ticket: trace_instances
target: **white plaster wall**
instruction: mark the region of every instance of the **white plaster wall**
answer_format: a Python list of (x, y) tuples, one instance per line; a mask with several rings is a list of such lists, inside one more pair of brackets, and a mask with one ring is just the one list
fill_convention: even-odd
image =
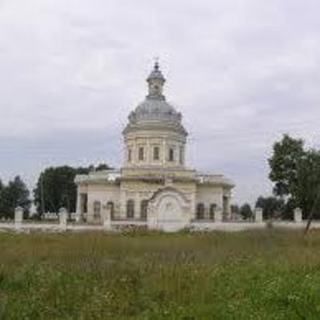
[(219, 207), (222, 208), (223, 204), (223, 188), (218, 186), (202, 185), (197, 185), (196, 197), (195, 202), (195, 210), (198, 203), (204, 203), (205, 207), (205, 213), (209, 218), (209, 214), (210, 206), (211, 204), (215, 204)]
[(90, 184), (88, 187), (88, 213), (89, 215), (93, 215), (93, 205), (95, 201), (100, 201), (102, 206), (106, 204), (110, 201), (114, 202), (115, 210), (115, 216), (117, 216), (117, 208), (119, 208), (120, 194), (120, 189), (118, 185), (106, 184)]
[[(138, 130), (140, 131), (128, 133), (125, 139), (125, 146), (124, 163), (126, 167), (143, 166), (154, 166), (177, 167), (183, 167), (185, 163), (185, 150), (186, 138), (183, 136), (175, 132), (155, 130), (153, 131), (148, 131)], [(159, 160), (153, 160), (153, 148), (158, 145), (160, 152), (160, 156)], [(139, 160), (139, 147), (143, 147), (145, 155), (144, 160)], [(174, 153), (174, 161), (169, 161), (169, 149), (173, 147)], [(131, 149), (132, 155), (130, 163), (128, 160), (128, 150)], [(180, 147), (183, 151), (182, 158), (182, 163), (180, 163)]]
[[(103, 225), (73, 224), (68, 223), (64, 229), (57, 223), (22, 222), (18, 228), (15, 223), (0, 222), (0, 232), (25, 232), (27, 233), (32, 231), (47, 232), (60, 232), (71, 231), (75, 232), (84, 231), (99, 231), (106, 230)], [(193, 222), (186, 226), (193, 231), (213, 231), (234, 232), (250, 230), (264, 229), (268, 228), (268, 223), (263, 222), (259, 223), (251, 222), (214, 222), (210, 223), (206, 222)], [(274, 228), (284, 229), (303, 230), (306, 226), (306, 220), (299, 223), (286, 221), (277, 221), (272, 224)], [(147, 222), (137, 221), (111, 221), (112, 231), (117, 231), (121, 227), (131, 226), (133, 225), (142, 227), (143, 226), (147, 226)], [(320, 221), (315, 221), (311, 223), (310, 229), (320, 229)]]

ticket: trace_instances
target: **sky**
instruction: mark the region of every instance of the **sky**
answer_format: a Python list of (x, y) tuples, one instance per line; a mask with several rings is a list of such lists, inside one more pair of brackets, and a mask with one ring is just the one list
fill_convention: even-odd
[(21, 176), (32, 189), (41, 171), (48, 166), (65, 165), (79, 166), (105, 162), (114, 167), (121, 167), (123, 147), (121, 132), (127, 121), (127, 116), (144, 98), (147, 92), (145, 80), (153, 65), (154, 58), (159, 56), (161, 69), (167, 80), (165, 90), (166, 97), (183, 115), (183, 122), (189, 133), (187, 161), (189, 166), (205, 172), (222, 173), (235, 182), (234, 203), (254, 202), (259, 195), (269, 196), (273, 190), (268, 178), (269, 169), (267, 159), (272, 155), (272, 145), (285, 133), (304, 139), (308, 147), (320, 148), (320, 2), (316, 0), (199, 0), (195, 1), (163, 0), (159, 1), (143, 0), (0, 0), (0, 178), (5, 182), (17, 175)]

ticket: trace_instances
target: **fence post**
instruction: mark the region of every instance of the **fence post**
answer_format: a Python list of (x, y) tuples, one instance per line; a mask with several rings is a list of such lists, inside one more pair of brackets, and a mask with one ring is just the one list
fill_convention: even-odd
[(255, 222), (258, 223), (262, 223), (263, 221), (263, 212), (262, 208), (256, 207), (254, 211), (255, 218)]
[(15, 228), (18, 229), (22, 228), (21, 227), (22, 221), (23, 221), (23, 217), (24, 209), (21, 207), (17, 207), (16, 209), (15, 207), (14, 216)]
[(223, 211), (221, 207), (219, 206), (218, 205), (215, 211), (215, 214), (214, 219), (215, 217), (215, 222), (222, 222), (223, 216)]
[(295, 208), (294, 211), (294, 222), (299, 223), (303, 222), (302, 221), (302, 210), (299, 208)]
[(59, 221), (60, 229), (64, 231), (66, 231), (67, 227), (67, 219), (68, 213), (66, 208), (60, 208), (59, 213)]

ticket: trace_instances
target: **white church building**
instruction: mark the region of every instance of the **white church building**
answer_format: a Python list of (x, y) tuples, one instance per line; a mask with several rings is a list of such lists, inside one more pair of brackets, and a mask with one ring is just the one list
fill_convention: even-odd
[(234, 186), (232, 182), (222, 175), (215, 175), (202, 174), (197, 171), (186, 166), (186, 147), (188, 134), (182, 123), (182, 115), (172, 106), (167, 102), (163, 92), (163, 88), (166, 81), (156, 62), (154, 68), (147, 79), (148, 89), (148, 94), (143, 102), (138, 105), (129, 115), (127, 124), (122, 133), (124, 138), (125, 150), (123, 165), (120, 169), (92, 172), (87, 175), (77, 175), (75, 179), (77, 186), (77, 214), (81, 220), (90, 223), (103, 223), (107, 219), (111, 221), (124, 223), (130, 225), (138, 222), (149, 229), (176, 230), (187, 228), (195, 221), (200, 222), (213, 223), (230, 219), (230, 205), (231, 191)]

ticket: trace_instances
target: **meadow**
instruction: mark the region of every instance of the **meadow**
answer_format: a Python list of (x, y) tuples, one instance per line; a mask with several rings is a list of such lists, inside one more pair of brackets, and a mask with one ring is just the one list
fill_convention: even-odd
[(320, 319), (320, 232), (313, 231), (304, 237), (301, 231), (271, 230), (233, 233), (211, 233), (193, 234), (185, 232), (173, 234), (135, 232), (124, 234), (86, 233), (72, 234), (24, 234), (0, 233), (0, 319), (55, 319), (59, 320), (84, 319), (181, 319), (185, 320), (212, 319)]

